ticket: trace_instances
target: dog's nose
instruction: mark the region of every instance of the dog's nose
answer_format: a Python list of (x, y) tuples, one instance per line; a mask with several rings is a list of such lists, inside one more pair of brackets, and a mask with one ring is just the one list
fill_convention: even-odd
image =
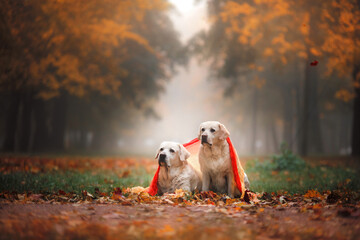
[(166, 154), (160, 154), (159, 157), (159, 165), (161, 163), (165, 163)]
[(203, 143), (207, 143), (207, 137), (209, 136), (205, 135), (202, 135), (201, 138), (201, 142)]

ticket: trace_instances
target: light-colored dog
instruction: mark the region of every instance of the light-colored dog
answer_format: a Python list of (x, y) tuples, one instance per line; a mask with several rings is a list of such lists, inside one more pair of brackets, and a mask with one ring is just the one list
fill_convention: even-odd
[(157, 159), (160, 166), (160, 169), (158, 183), (158, 194), (162, 195), (161, 194), (169, 192), (173, 192), (177, 189), (182, 189), (186, 191), (193, 191), (197, 188), (200, 192), (202, 185), (201, 178), (201, 174), (192, 167), (187, 161), (190, 156), (190, 154), (183, 145), (178, 143), (172, 142), (162, 142), (155, 158)]
[[(198, 138), (201, 142), (199, 154), (199, 161), (202, 173), (202, 190), (205, 191), (211, 190), (220, 193), (226, 193), (229, 197), (240, 196), (240, 193), (236, 186), (233, 173), (230, 156), (229, 146), (226, 140), (230, 134), (223, 124), (216, 121), (209, 121), (201, 124), (198, 136)], [(243, 198), (245, 191), (245, 187), (248, 188), (250, 184), (246, 175), (237, 156), (237, 165), (242, 188), (241, 198)]]

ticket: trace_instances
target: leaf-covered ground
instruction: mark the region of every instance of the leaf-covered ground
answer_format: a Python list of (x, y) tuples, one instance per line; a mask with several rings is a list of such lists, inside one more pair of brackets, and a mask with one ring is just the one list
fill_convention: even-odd
[[(358, 239), (360, 232), (360, 194), (356, 177), (357, 170), (337, 166), (328, 169), (325, 165), (318, 166), (322, 174), (318, 176), (307, 176), (314, 173), (314, 166), (300, 173), (269, 172), (267, 176), (275, 183), (267, 189), (278, 189), (274, 192), (269, 191), (247, 192), (245, 200), (231, 199), (224, 195), (218, 195), (212, 192), (190, 193), (179, 190), (175, 193), (152, 197), (145, 192), (143, 187), (133, 187), (137, 185), (147, 186), (156, 167), (153, 160), (141, 159), (86, 159), (62, 158), (56, 159), (34, 158), (0, 158), (1, 189), (0, 194), (0, 239), (165, 239), (290, 239)], [(333, 185), (324, 185), (320, 188), (311, 188), (306, 184), (299, 188), (298, 194), (291, 192), (288, 185), (275, 185), (276, 181), (284, 181), (291, 184), (300, 179), (313, 179), (315, 183), (321, 184), (320, 178), (333, 178), (332, 174), (338, 175)], [(258, 184), (265, 180), (266, 169), (249, 168), (249, 176)]]

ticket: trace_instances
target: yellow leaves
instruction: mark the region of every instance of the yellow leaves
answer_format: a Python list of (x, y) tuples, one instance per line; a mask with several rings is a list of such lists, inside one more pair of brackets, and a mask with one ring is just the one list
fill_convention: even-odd
[(286, 53), (287, 51), (292, 49), (292, 45), (285, 39), (285, 35), (282, 33), (272, 39), (272, 44), (274, 45), (278, 45), (278, 52), (282, 55)]
[(329, 21), (333, 23), (335, 22), (335, 18), (332, 16), (333, 15), (329, 13), (328, 9), (323, 9), (322, 12), (322, 19)]
[(123, 36), (130, 30), (130, 26), (127, 24), (123, 24), (117, 23), (113, 20), (106, 19), (102, 19), (100, 23), (98, 24), (94, 24), (90, 26), (89, 27), (91, 35), (90, 36), (92, 41), (96, 44), (100, 45), (104, 44), (108, 44), (111, 46), (117, 46), (119, 45), (119, 41), (120, 39), (124, 39), (127, 37)]
[(287, 58), (285, 56), (281, 56), (280, 59), (283, 65), (286, 65), (288, 62)]
[(164, 227), (158, 231), (158, 233), (159, 237), (163, 237), (165, 236), (169, 237), (175, 235), (175, 229), (170, 226), (171, 225), (166, 224), (165, 226), (164, 224)]
[(255, 77), (251, 80), (249, 84), (257, 88), (257, 89), (261, 89), (266, 83), (266, 80), (262, 78), (260, 78), (257, 76)]
[(137, 187), (133, 187), (129, 189), (128, 188), (128, 192), (132, 194), (136, 194), (145, 193), (148, 195), (149, 194), (145, 192), (147, 191), (146, 190), (144, 187), (138, 186)]
[(327, 111), (331, 111), (335, 109), (335, 105), (334, 104), (330, 102), (326, 102), (325, 104), (325, 108)]
[(238, 41), (242, 44), (244, 44), (244, 45), (248, 43), (248, 37), (241, 35), (238, 37)]
[(279, 35), (278, 37), (274, 37), (272, 41), (272, 44), (276, 44), (284, 42), (284, 34)]
[(274, 0), (254, 0), (255, 4), (259, 5), (263, 4), (267, 4), (268, 5), (274, 2), (272, 1)]
[(42, 38), (45, 39), (49, 38), (53, 33), (54, 32), (52, 28), (50, 28), (50, 29), (42, 34)]
[(274, 50), (273, 49), (268, 47), (269, 48), (265, 48), (263, 55), (266, 57), (270, 57), (274, 55)]
[(175, 196), (173, 197), (177, 198), (181, 197), (185, 197), (186, 192), (182, 189), (176, 189), (175, 192)]
[[(68, 0), (61, 1), (42, 1), (37, 4), (29, 3), (35, 8), (39, 8), (39, 13), (36, 19), (38, 26), (35, 35), (40, 39), (33, 42), (32, 49), (40, 44), (46, 54), (41, 58), (31, 62), (29, 71), (34, 80), (31, 84), (43, 86), (44, 92), (40, 93), (41, 97), (48, 99), (58, 94), (60, 90), (66, 90), (71, 94), (81, 97), (93, 91), (106, 95), (120, 96), (121, 79), (129, 75), (123, 63), (140, 52), (145, 54), (150, 53), (159, 59), (164, 53), (153, 48), (147, 39), (141, 33), (143, 28), (148, 25), (144, 18), (152, 11), (167, 11), (170, 6), (166, 0), (125, 0), (115, 2), (111, 0), (98, 1), (94, 0), (79, 2)], [(130, 83), (140, 85), (142, 81), (136, 79)], [(140, 49), (135, 54), (129, 46)], [(13, 29), (18, 31), (22, 26)]]
[(127, 31), (129, 32), (124, 32), (122, 36), (123, 38), (135, 41), (136, 42), (140, 45), (144, 47), (150, 52), (154, 53), (154, 51), (151, 47), (146, 39), (135, 33), (131, 32)]
[(355, 94), (345, 89), (342, 89), (338, 90), (335, 94), (335, 98), (336, 98), (342, 101), (348, 103), (346, 102), (350, 102), (355, 96)]
[(38, 64), (34, 62), (33, 61), (30, 65), (29, 71), (30, 69), (30, 75), (34, 78), (36, 79), (40, 77), (40, 72), (39, 74), (40, 68), (39, 64)]
[(261, 39), (263, 39), (263, 35), (262, 33), (258, 33), (258, 34), (253, 36), (251, 39), (250, 44), (251, 46), (255, 46), (258, 42), (260, 42)]
[(42, 98), (40, 99), (48, 100), (55, 97), (59, 96), (59, 92), (57, 91), (40, 91), (37, 95), (37, 97)]
[(317, 49), (313, 47), (309, 49), (311, 50), (310, 51), (312, 55), (317, 56), (317, 57), (322, 55), (321, 51), (320, 51)]
[[(359, 76), (357, 79), (357, 81), (353, 82), (353, 87), (356, 88), (360, 88)], [(358, 72), (357, 76), (358, 76), (360, 75)]]
[(240, 15), (250, 15), (255, 12), (255, 9), (248, 4), (247, 3), (241, 4), (238, 3), (233, 1), (228, 1), (224, 6), (221, 13), (220, 12), (220, 16), (223, 22), (228, 22), (229, 20), (230, 19)]
[(360, 71), (358, 72), (357, 73), (353, 82), (353, 86), (356, 88), (360, 88)]
[(301, 58), (306, 59), (307, 59), (307, 53), (305, 51), (301, 51), (296, 54)]
[(358, 24), (359, 24), (359, 20), (358, 17), (354, 16), (355, 15), (351, 12), (347, 11), (342, 11), (340, 15), (339, 21), (342, 26), (344, 30), (344, 31), (353, 33), (355, 31), (357, 23)]
[(304, 195), (305, 198), (318, 198), (322, 197), (321, 195), (318, 191), (314, 190), (307, 190), (309, 191), (305, 194)]
[(300, 27), (300, 31), (304, 36), (308, 36), (309, 34), (310, 28), (309, 24), (310, 18), (310, 14), (307, 12), (306, 12), (303, 17)]
[(352, 180), (348, 178), (345, 180), (345, 184), (349, 184), (351, 181)]
[(273, 7), (274, 11), (275, 13), (276, 11), (277, 16), (282, 16), (291, 14), (290, 9), (289, 11), (290, 6), (288, 2), (289, 1), (281, 0), (277, 0), (279, 1), (275, 1), (275, 6)]
[(56, 35), (58, 36), (54, 36), (51, 40), (50, 43), (57, 45), (59, 45), (63, 43), (65, 39), (65, 36), (63, 35)]
[(249, 69), (254, 70), (261, 72), (265, 69), (264, 68), (263, 66), (259, 66), (255, 64), (249, 64), (248, 67)]
[(261, 72), (264, 71), (264, 67), (262, 66), (257, 66), (256, 70), (257, 68), (257, 71)]
[[(326, 33), (325, 41), (321, 50), (330, 55), (330, 57), (327, 66), (328, 71), (326, 72), (327, 76), (331, 74), (336, 71), (338, 75), (342, 77), (349, 76), (352, 71), (352, 67), (356, 61), (355, 56), (359, 54), (355, 53), (360, 49), (360, 44), (355, 35), (356, 30), (360, 28), (360, 13), (354, 2), (347, 0), (342, 0), (338, 2), (333, 1), (332, 4), (322, 11), (322, 17), (325, 21), (322, 27)], [(349, 102), (349, 94), (342, 94), (345, 92), (338, 92), (338, 98)], [(332, 11), (338, 14), (336, 18), (331, 16)]]
[(137, 21), (142, 22), (147, 12), (152, 10), (165, 11), (169, 9), (170, 8), (170, 4), (166, 1), (162, 0), (154, 0), (150, 1), (144, 0), (126, 0), (124, 1), (119, 1), (117, 8), (116, 7), (119, 18), (125, 17), (127, 19), (134, 19)]

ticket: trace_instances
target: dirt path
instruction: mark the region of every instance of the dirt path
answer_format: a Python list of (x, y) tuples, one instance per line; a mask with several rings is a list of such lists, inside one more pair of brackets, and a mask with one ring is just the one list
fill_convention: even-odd
[(302, 212), (301, 208), (295, 206), (282, 208), (253, 208), (249, 206), (244, 208), (205, 206), (189, 206), (185, 207), (153, 204), (140, 204), (134, 206), (90, 204), (23, 204), (1, 203), (0, 208), (0, 228), (1, 234), (0, 239), (64, 239), (65, 235), (69, 239), (89, 238), (94, 239), (141, 239), (145, 238), (152, 239), (166, 238), (177, 239), (234, 239), (238, 238), (259, 239), (308, 239), (312, 238), (321, 239), (359, 239), (360, 229), (359, 210), (329, 208), (325, 209)]

